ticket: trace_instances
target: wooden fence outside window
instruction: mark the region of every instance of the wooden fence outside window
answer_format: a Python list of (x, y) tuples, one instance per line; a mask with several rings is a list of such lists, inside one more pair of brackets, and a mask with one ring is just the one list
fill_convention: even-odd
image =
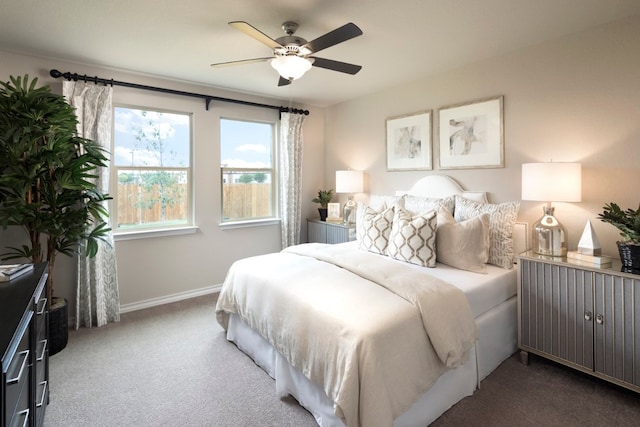
[[(224, 210), (223, 214), (225, 219), (236, 220), (251, 218), (261, 218), (273, 216), (271, 208), (271, 183), (248, 183), (246, 184), (224, 184), (223, 189)], [(161, 203), (157, 201), (150, 207), (145, 206), (145, 201), (154, 200), (159, 200), (160, 196), (159, 186), (154, 186), (150, 190), (137, 183), (118, 184), (118, 218), (117, 226), (130, 226), (138, 224), (150, 225), (163, 223)], [(187, 201), (188, 193), (187, 184), (177, 184), (178, 190), (173, 190), (178, 196), (173, 196), (173, 201), (169, 202), (165, 208), (164, 223), (187, 221), (188, 210)]]

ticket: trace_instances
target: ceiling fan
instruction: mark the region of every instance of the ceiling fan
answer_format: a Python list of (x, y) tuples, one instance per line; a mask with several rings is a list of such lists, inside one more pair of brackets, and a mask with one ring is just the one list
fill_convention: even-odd
[(273, 57), (266, 57), (210, 64), (214, 67), (221, 67), (259, 62), (270, 61), (273, 68), (277, 70), (280, 75), (278, 86), (288, 85), (294, 80), (299, 78), (313, 66), (354, 75), (359, 72), (362, 66), (313, 56), (315, 53), (363, 34), (359, 27), (352, 23), (348, 23), (309, 42), (303, 38), (293, 35), (299, 27), (297, 23), (289, 21), (282, 24), (282, 28), (287, 35), (273, 39), (244, 21), (233, 21), (228, 24), (273, 49)]

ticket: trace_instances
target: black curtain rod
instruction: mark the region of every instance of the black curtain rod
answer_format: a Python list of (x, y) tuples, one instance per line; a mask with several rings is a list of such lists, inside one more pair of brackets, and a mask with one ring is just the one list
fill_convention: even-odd
[(279, 110), (280, 113), (287, 112), (299, 114), (309, 115), (309, 111), (305, 110), (280, 106), (276, 106), (246, 101), (195, 93), (151, 86), (119, 81), (112, 79), (106, 79), (95, 76), (93, 77), (69, 72), (63, 73), (55, 69), (51, 69), (49, 74), (55, 78), (63, 78), (69, 81), (77, 81), (92, 82), (95, 84), (99, 84), (115, 86), (121, 86), (170, 94), (204, 99), (206, 110), (209, 110), (210, 101), (216, 101), (232, 103), (262, 108)]

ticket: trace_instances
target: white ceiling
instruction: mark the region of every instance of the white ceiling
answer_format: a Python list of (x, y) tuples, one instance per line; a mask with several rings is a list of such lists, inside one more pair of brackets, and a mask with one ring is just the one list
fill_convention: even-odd
[[(429, 74), (436, 73), (640, 13), (640, 0), (266, 0), (44, 0), (0, 0), (0, 50), (30, 54), (144, 73), (320, 106), (327, 106), (401, 84)], [(211, 63), (270, 56), (269, 48), (228, 25), (231, 20), (245, 20), (274, 39), (283, 35), (280, 25), (289, 19), (301, 25), (296, 35), (311, 40), (351, 21), (363, 30), (364, 35), (324, 50), (317, 56), (362, 65), (363, 69), (354, 76), (314, 67), (302, 78), (289, 86), (277, 87), (277, 72), (266, 62), (216, 69), (209, 67)]]

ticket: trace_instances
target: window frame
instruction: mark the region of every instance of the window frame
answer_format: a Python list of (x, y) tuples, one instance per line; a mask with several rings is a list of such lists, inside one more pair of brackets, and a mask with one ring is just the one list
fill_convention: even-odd
[[(115, 113), (117, 108), (188, 116), (189, 128), (188, 144), (189, 152), (187, 157), (189, 163), (187, 167), (166, 166), (162, 167), (138, 166), (117, 166), (115, 162), (115, 156), (111, 154), (110, 165), (110, 194), (114, 195), (111, 201), (111, 217), (116, 219), (111, 221), (115, 240), (126, 240), (144, 237), (152, 237), (194, 233), (198, 229), (195, 225), (194, 214), (195, 197), (194, 190), (194, 113), (185, 111), (123, 103), (113, 103), (113, 123), (111, 147), (111, 153), (115, 152), (116, 144), (115, 125), (116, 127)], [(134, 170), (142, 172), (154, 170), (174, 172), (185, 171), (187, 180), (186, 191), (186, 223), (171, 225), (144, 226), (119, 230), (117, 222), (118, 214), (118, 170)]]
[[(219, 175), (220, 183), (220, 227), (225, 228), (232, 228), (273, 224), (280, 222), (279, 213), (279, 178), (278, 174), (279, 160), (279, 154), (277, 150), (278, 132), (279, 126), (276, 120), (255, 119), (251, 118), (221, 115), (218, 119), (219, 139), (220, 171)], [(223, 145), (222, 130), (222, 120), (260, 124), (266, 124), (271, 126), (271, 168), (222, 167), (222, 149)], [(271, 188), (270, 192), (271, 196), (269, 202), (272, 215), (263, 217), (253, 217), (242, 219), (238, 219), (224, 220), (224, 177), (225, 173), (234, 173), (236, 172), (264, 172), (271, 173)]]

